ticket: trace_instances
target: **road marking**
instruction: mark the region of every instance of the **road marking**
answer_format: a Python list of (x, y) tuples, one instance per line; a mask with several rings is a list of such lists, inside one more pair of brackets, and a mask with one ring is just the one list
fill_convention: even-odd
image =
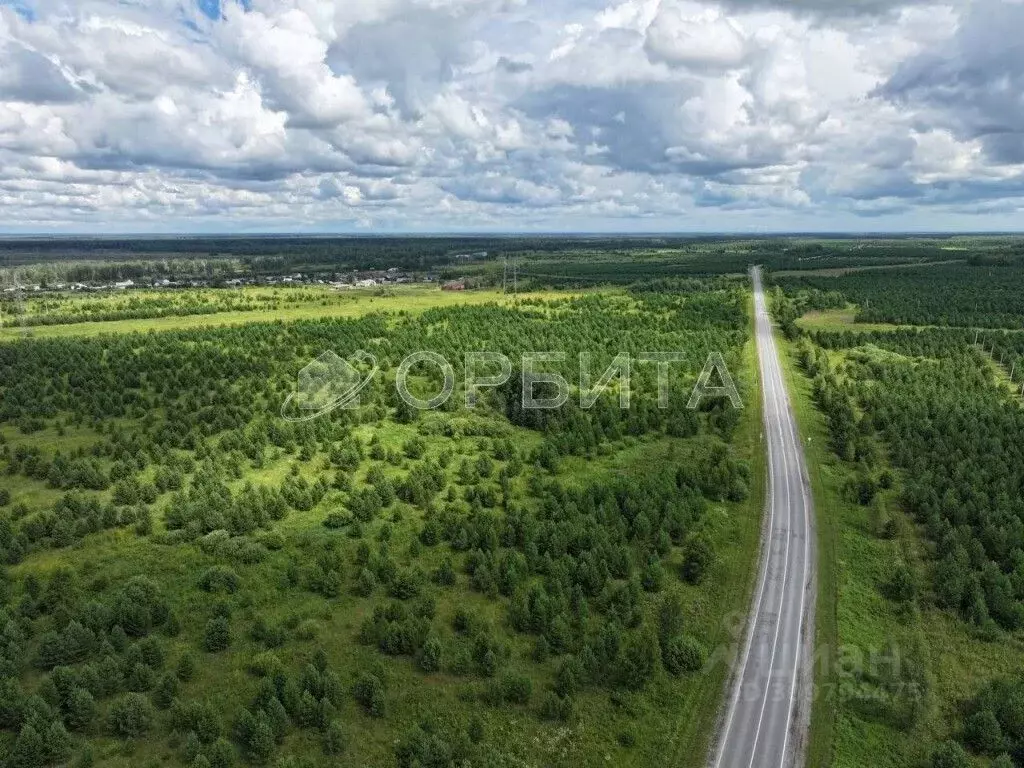
[[(810, 557), (810, 539), (811, 531), (808, 518), (809, 502), (805, 478), (806, 466), (796, 431), (795, 413), (791, 409), (788, 394), (783, 388), (787, 411), (792, 418), (788, 418), (790, 435), (795, 451), (799, 473), (800, 492), (803, 510), (804, 550), (804, 558), (800, 588), (800, 619), (787, 716), (787, 727), (785, 733), (779, 767), (784, 768), (787, 754), (791, 721), (794, 706), (797, 681), (800, 675), (800, 666), (803, 642), (805, 600), (807, 588), (807, 574)], [(780, 359), (776, 353), (776, 363)], [(772, 339), (774, 347), (774, 335)]]
[[(768, 467), (768, 503), (767, 540), (762, 546), (763, 562), (740, 665), (732, 680), (733, 689), (713, 766), (722, 768), (727, 753), (730, 767), (775, 764), (773, 756), (781, 745), (778, 767), (785, 768), (790, 749), (790, 734), (795, 722), (794, 709), (797, 686), (803, 677), (801, 667), (806, 620), (808, 581), (811, 572), (810, 519), (811, 511), (806, 464), (776, 340), (759, 271), (755, 269), (755, 337), (759, 357), (764, 410), (762, 440), (767, 443)], [(737, 715), (742, 711), (745, 722), (754, 726), (752, 708), (760, 706), (755, 728), (733, 733)], [(770, 621), (776, 621), (769, 655), (767, 651), (767, 634), (759, 640), (757, 631), (763, 627), (772, 633)], [(801, 531), (804, 538), (803, 561), (798, 569), (792, 558), (799, 557), (800, 549), (794, 539)], [(776, 535), (782, 530), (786, 539), (778, 552), (774, 548)], [(775, 506), (784, 505), (787, 517), (784, 526)], [(788, 700), (784, 699), (785, 675), (790, 674)], [(792, 653), (785, 645), (788, 641), (795, 643)], [(758, 752), (763, 738), (765, 742), (763, 755)], [(768, 585), (772, 567), (777, 571)], [(758, 666), (751, 666), (757, 652)], [(793, 594), (793, 589), (799, 590), (799, 601)], [(768, 708), (769, 698), (772, 702), (771, 717)], [(783, 561), (781, 570), (777, 559), (781, 556)], [(792, 668), (784, 663), (792, 658)]]
[[(789, 530), (787, 530), (784, 563), (780, 598), (775, 630), (762, 701), (752, 747), (748, 768), (753, 766), (757, 753), (757, 747), (762, 731), (764, 716), (771, 690), (779, 639), (784, 621), (784, 611), (789, 590), (788, 581), (792, 532), (792, 509), (790, 504), (788, 451), (785, 441), (785, 433), (781, 421), (783, 412), (779, 406), (778, 387), (773, 382), (771, 395), (775, 405), (776, 417), (780, 420), (778, 433), (782, 447), (782, 459), (784, 483), (785, 505), (789, 515)], [(773, 354), (768, 366), (772, 373), (772, 379), (777, 379), (775, 362), (778, 356)], [(769, 351), (775, 353), (772, 343), (771, 327), (765, 314), (765, 321), (768, 326)], [(762, 308), (766, 314), (766, 306)]]

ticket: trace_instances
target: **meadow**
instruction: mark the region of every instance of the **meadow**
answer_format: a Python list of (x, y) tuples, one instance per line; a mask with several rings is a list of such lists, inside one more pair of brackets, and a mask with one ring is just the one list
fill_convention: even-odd
[(340, 291), (324, 287), (219, 289), (213, 290), (137, 290), (96, 297), (63, 295), (36, 300), (27, 300), (18, 308), (13, 299), (4, 303), (5, 311), (0, 326), (0, 340), (25, 337), (44, 338), (190, 329), (262, 322), (289, 322), (318, 318), (355, 318), (374, 312), (417, 314), (429, 309), (494, 303), (508, 305), (518, 302), (572, 297), (572, 292), (524, 291), (514, 295), (486, 289), (461, 293), (440, 291), (437, 285), (364, 288)]
[[(0, 761), (13, 766), (417, 765), (701, 765), (725, 685), (727, 655), (751, 586), (764, 496), (749, 296), (744, 281), (711, 281), (512, 296), (490, 292), (403, 291), (204, 314), (38, 325), (26, 339), (13, 327), (0, 347), (0, 599)], [(539, 414), (521, 410), (517, 375), (469, 408), (463, 383), (441, 411), (412, 410), (394, 394), (393, 373), (407, 352), (428, 348), (459, 362), (466, 350), (499, 349), (515, 361), (525, 352), (558, 348), (567, 357), (551, 369), (577, 382), (579, 352), (591, 352), (598, 371), (619, 351), (684, 350), (667, 409), (658, 407), (654, 368), (634, 374), (632, 408), (620, 410), (613, 386), (590, 411), (573, 404)], [(374, 350), (383, 371), (353, 408), (297, 424), (280, 417), (302, 367), (328, 349), (345, 355), (357, 348)], [(684, 405), (709, 352), (723, 352), (750, 406), (741, 412), (714, 400), (695, 413)], [(437, 391), (438, 372), (425, 367), (412, 371), (416, 392)]]

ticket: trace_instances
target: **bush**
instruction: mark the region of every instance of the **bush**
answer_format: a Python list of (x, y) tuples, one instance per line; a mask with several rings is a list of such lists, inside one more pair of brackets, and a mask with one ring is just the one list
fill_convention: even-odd
[(938, 746), (933, 752), (931, 763), (932, 768), (970, 768), (971, 763), (967, 755), (959, 743), (952, 741), (948, 741)]
[(330, 723), (325, 733), (323, 747), (326, 754), (332, 756), (336, 756), (343, 753), (347, 745), (347, 738), (344, 730), (340, 722), (335, 720)]
[(985, 709), (970, 716), (965, 723), (965, 741), (972, 750), (980, 754), (997, 754), (1003, 750), (1004, 744), (1002, 729), (996, 715), (990, 710)]
[(532, 693), (532, 682), (527, 676), (508, 673), (502, 676), (501, 682), (502, 698), (508, 702), (518, 704), (528, 704)]
[(438, 672), (441, 668), (443, 648), (439, 639), (435, 637), (429, 637), (424, 643), (418, 655), (418, 662), (421, 669), (426, 672)]
[(189, 653), (185, 653), (180, 657), (176, 670), (176, 675), (179, 680), (183, 682), (189, 682), (193, 677), (195, 673), (195, 660)]
[(699, 535), (690, 538), (686, 543), (684, 549), (684, 561), (682, 569), (683, 578), (690, 583), (696, 585), (702, 582), (708, 570), (714, 561), (715, 555), (711, 542), (703, 536)]
[(107, 719), (109, 730), (115, 735), (126, 738), (135, 738), (145, 733), (151, 726), (153, 719), (153, 709), (148, 699), (143, 695), (136, 693), (129, 693), (111, 703)]
[(706, 652), (702, 644), (694, 637), (687, 635), (680, 635), (673, 638), (666, 643), (662, 654), (664, 667), (670, 674), (677, 675), (687, 672), (697, 672), (703, 667), (706, 657)]
[(539, 712), (542, 719), (548, 720), (565, 722), (571, 718), (573, 707), (571, 699), (557, 696), (555, 693), (547, 692), (544, 696), (541, 701)]
[(473, 715), (470, 719), (467, 725), (467, 735), (472, 743), (477, 744), (481, 743), (485, 737), (485, 727), (482, 719), (477, 715)]
[(555, 686), (556, 693), (563, 698), (567, 698), (573, 695), (578, 691), (579, 685), (579, 680), (582, 675), (581, 666), (579, 662), (576, 658), (570, 658), (561, 663), (556, 673)]
[(160, 679), (152, 696), (154, 705), (159, 709), (164, 710), (169, 709), (177, 695), (179, 683), (176, 677), (166, 674)]
[(227, 649), (231, 644), (232, 639), (229, 621), (225, 616), (219, 616), (212, 619), (208, 622), (204, 633), (203, 644), (204, 649), (212, 653), (220, 652)]
[(385, 717), (386, 707), (383, 682), (376, 676), (369, 673), (363, 673), (353, 687), (353, 694), (355, 698), (362, 706), (367, 713), (374, 717)]
[(343, 528), (353, 521), (351, 515), (343, 511), (335, 511), (328, 514), (324, 521), (323, 526), (329, 529), (334, 530)]
[(71, 693), (67, 703), (65, 719), (69, 727), (75, 730), (82, 730), (88, 727), (95, 715), (96, 709), (94, 698), (90, 692), (84, 688), (75, 688)]

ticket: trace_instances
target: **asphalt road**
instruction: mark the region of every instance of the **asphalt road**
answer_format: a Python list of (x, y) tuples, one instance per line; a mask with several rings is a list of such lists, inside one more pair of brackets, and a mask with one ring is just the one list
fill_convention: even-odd
[(764, 440), (768, 454), (768, 498), (762, 545), (760, 572), (743, 643), (734, 668), (728, 702), (712, 761), (714, 768), (781, 768), (802, 765), (810, 717), (810, 679), (814, 600), (814, 570), (813, 509), (807, 481), (806, 461), (786, 389), (758, 268), (754, 273), (756, 338), (762, 383)]

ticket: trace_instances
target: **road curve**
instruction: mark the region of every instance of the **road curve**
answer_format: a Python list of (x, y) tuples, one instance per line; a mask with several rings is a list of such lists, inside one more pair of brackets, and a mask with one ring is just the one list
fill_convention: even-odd
[(787, 393), (758, 267), (751, 272), (754, 286), (756, 339), (761, 375), (764, 438), (768, 454), (768, 494), (759, 577), (743, 644), (735, 664), (728, 701), (711, 762), (713, 768), (785, 768), (802, 765), (810, 719), (811, 649), (815, 595), (814, 561), (814, 517), (807, 476), (805, 458)]

